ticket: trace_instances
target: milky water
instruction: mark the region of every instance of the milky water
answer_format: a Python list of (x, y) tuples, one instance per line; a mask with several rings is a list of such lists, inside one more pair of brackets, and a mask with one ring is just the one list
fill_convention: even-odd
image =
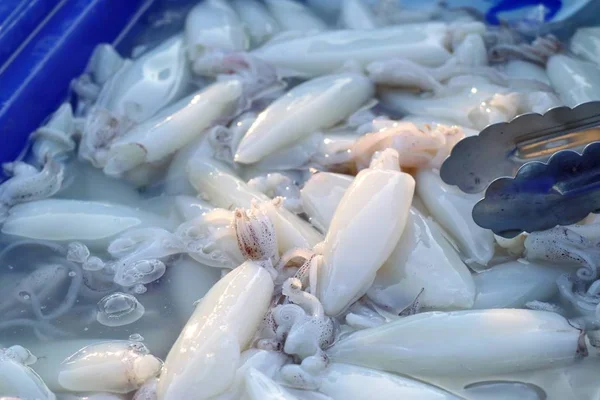
[[(102, 283), (97, 278), (102, 275), (102, 271), (94, 271), (93, 261), (88, 265), (83, 265), (67, 260), (68, 244), (29, 240), (21, 240), (1, 235), (0, 282), (3, 295), (0, 301), (0, 342), (4, 346), (19, 344), (25, 347), (62, 340), (83, 339), (93, 341), (99, 339), (126, 339), (133, 334), (141, 334), (149, 348), (160, 357), (165, 357), (171, 344), (177, 337), (187, 318), (176, 313), (171, 299), (174, 292), (168, 292), (174, 284), (171, 279), (174, 270), (169, 268), (183, 258), (177, 255), (168, 261), (165, 273), (158, 279), (145, 283), (146, 293), (138, 295), (134, 292), (117, 295), (129, 301), (101, 300), (112, 292), (122, 293), (123, 289), (111, 281), (113, 276), (107, 275)], [(89, 190), (68, 186), (57, 194), (56, 198), (87, 199), (90, 195)], [(104, 315), (103, 309), (122, 315), (121, 322), (134, 321), (119, 327), (105, 320), (98, 322), (98, 315)], [(34, 287), (23, 285), (24, 280), (28, 275), (44, 269), (52, 268)], [(105, 186), (106, 198), (98, 200), (130, 205), (132, 199), (123, 196), (119, 199), (110, 193), (110, 186)], [(38, 319), (34, 311), (30, 292), (41, 294), (38, 307), (42, 314), (53, 318)], [(141, 194), (136, 207), (154, 211), (161, 209)], [(106, 252), (92, 250), (90, 255), (107, 261), (111, 258)], [(92, 172), (87, 166), (73, 165), (73, 170)], [(67, 311), (54, 316), (55, 312), (65, 308), (65, 303), (73, 303)], [(72, 302), (73, 290), (69, 287), (79, 287), (76, 300)], [(130, 187), (130, 195), (139, 191)], [(94, 286), (96, 290), (90, 290), (87, 286)], [(110, 180), (106, 177), (106, 183), (110, 184)], [(95, 178), (104, 178), (95, 174)]]

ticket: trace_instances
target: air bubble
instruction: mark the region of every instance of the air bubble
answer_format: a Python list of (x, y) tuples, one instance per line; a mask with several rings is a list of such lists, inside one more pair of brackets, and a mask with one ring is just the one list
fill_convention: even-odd
[(77, 275), (75, 271), (70, 271), (68, 274), (69, 277), (75, 277)]
[(25, 291), (22, 291), (18, 293), (19, 297), (23, 299), (24, 300), (28, 300), (30, 299), (30, 295), (29, 293)]
[(113, 327), (126, 325), (134, 322), (138, 320), (143, 316), (145, 309), (137, 300), (134, 296), (119, 292), (117, 292), (104, 297), (98, 302), (97, 321), (103, 325)]
[(156, 259), (150, 260), (140, 260), (124, 266), (118, 270), (114, 278), (115, 283), (124, 287), (131, 287), (140, 284), (148, 284), (162, 277), (166, 270), (165, 264), (161, 261)]
[(83, 269), (87, 271), (98, 271), (104, 268), (105, 264), (104, 263), (100, 258), (94, 256), (90, 256), (87, 260), (82, 266), (82, 270)]
[(136, 294), (144, 294), (147, 290), (146, 286), (142, 284), (138, 284), (133, 287), (133, 292)]
[(143, 336), (140, 334), (136, 333), (129, 335), (129, 339), (130, 341), (139, 342), (143, 342), (144, 340)]
[(81, 264), (82, 264), (90, 257), (90, 252), (88, 248), (83, 244), (79, 242), (73, 242), (68, 245), (67, 256), (66, 255), (67, 260)]

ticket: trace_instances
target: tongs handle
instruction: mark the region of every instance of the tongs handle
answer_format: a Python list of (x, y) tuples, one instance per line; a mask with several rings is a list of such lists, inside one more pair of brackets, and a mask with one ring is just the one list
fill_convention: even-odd
[(456, 185), (465, 193), (482, 193), (495, 179), (503, 177), (513, 177), (519, 168), (529, 161), (547, 161), (553, 153), (567, 149), (575, 149), (582, 150), (585, 145), (600, 140), (600, 102), (595, 101), (582, 104), (572, 109), (568, 107), (559, 107), (552, 109), (543, 115), (532, 113), (519, 116), (507, 123), (499, 123), (491, 125), (482, 130), (479, 135), (466, 138), (456, 144), (449, 156), (441, 167), (440, 176), (447, 184)]
[(600, 141), (587, 146), (581, 154), (571, 150), (563, 150), (552, 155), (547, 163), (535, 161), (527, 163), (520, 168), (514, 178), (501, 178), (494, 181), (486, 190), (484, 199), (477, 203), (473, 209), (473, 219), (478, 225), (492, 230), (495, 234), (508, 238), (514, 237), (524, 231), (531, 232), (549, 229), (559, 225), (571, 225), (579, 222), (591, 213), (600, 213)]

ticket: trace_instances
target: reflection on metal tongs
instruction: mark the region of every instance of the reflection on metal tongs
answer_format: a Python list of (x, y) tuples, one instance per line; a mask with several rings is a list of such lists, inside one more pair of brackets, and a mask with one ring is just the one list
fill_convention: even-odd
[(545, 115), (531, 114), (521, 115), (510, 122), (494, 124), (486, 128), (477, 136), (467, 138), (458, 143), (442, 166), (440, 176), (446, 183), (457, 186), (466, 193), (479, 193), (485, 191), (485, 197), (473, 208), (473, 218), (477, 224), (503, 237), (513, 237), (524, 231), (531, 232), (548, 229), (558, 225), (567, 225), (579, 222), (591, 212), (600, 212), (600, 102), (588, 102), (574, 108), (560, 107), (550, 110)]

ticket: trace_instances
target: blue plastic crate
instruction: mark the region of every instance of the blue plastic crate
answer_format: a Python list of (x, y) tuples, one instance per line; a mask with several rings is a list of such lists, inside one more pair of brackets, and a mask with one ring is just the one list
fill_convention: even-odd
[(19, 155), (26, 143), (29, 135), (67, 98), (70, 81), (83, 72), (96, 45), (100, 43), (118, 43), (121, 50), (127, 51), (134, 39), (160, 10), (191, 2), (186, 0), (0, 0), (0, 162), (12, 160)]

